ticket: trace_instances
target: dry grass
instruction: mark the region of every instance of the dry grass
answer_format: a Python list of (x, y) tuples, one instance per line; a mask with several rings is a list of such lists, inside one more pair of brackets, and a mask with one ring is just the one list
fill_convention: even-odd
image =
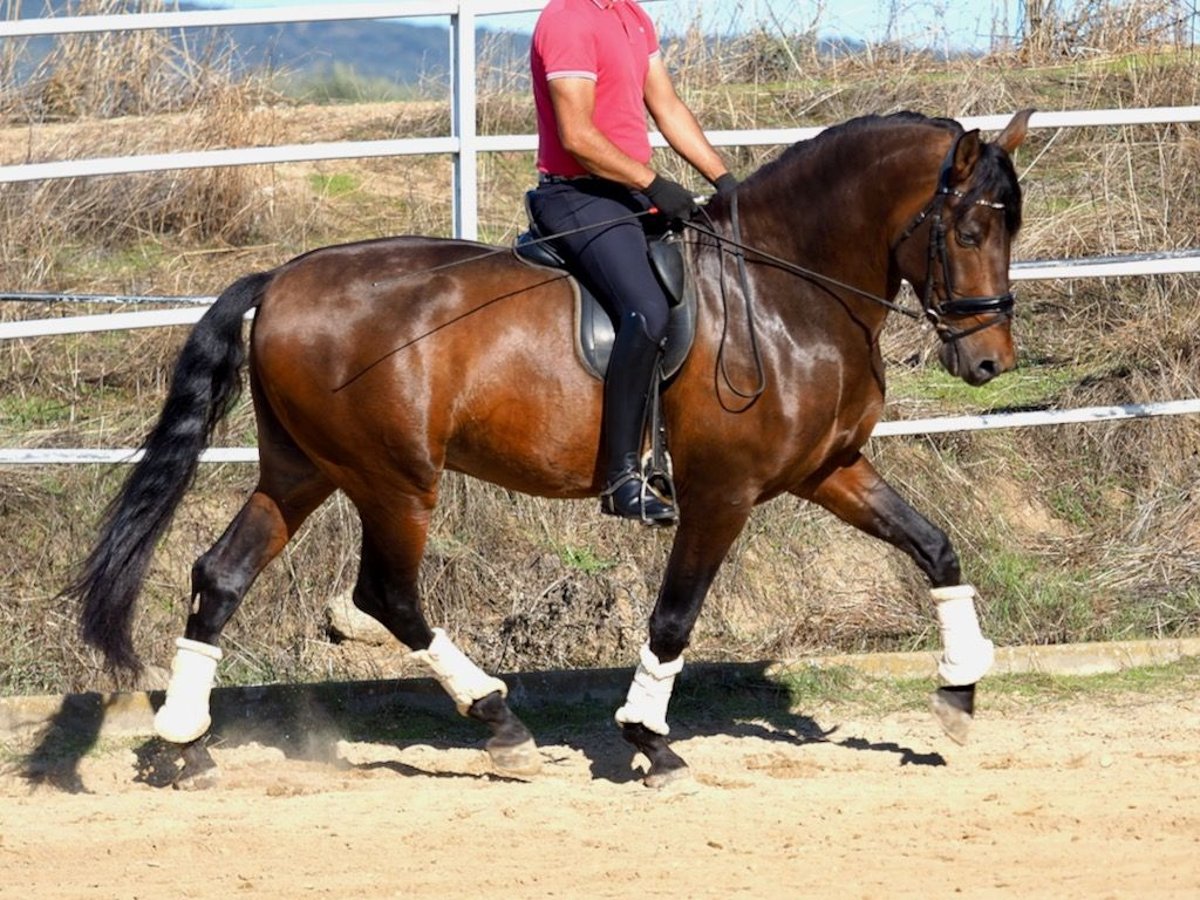
[[(1195, 491), (1200, 478), (1200, 423), (1180, 417), (1106, 425), (876, 441), (870, 452), (890, 480), (950, 533), (985, 597), (988, 626), (1005, 642), (1195, 633), (1200, 626), (1200, 546)], [(447, 233), (449, 163), (415, 158), (170, 173), (0, 188), (0, 262), (8, 289), (212, 293), (238, 275), (324, 243), (400, 232)], [(1044, 109), (1195, 104), (1200, 80), (1191, 54), (1165, 46), (1154, 5), (1118, 33), (1105, 5), (1076, 45), (1053, 41), (1017, 66), (1011, 53), (947, 62), (899, 48), (874, 47), (866, 57), (825, 59), (802, 40), (784, 45), (765, 33), (715, 46), (693, 37), (670, 49), (681, 91), (710, 128), (810, 125), (907, 107), (933, 114), (971, 115), (1034, 106)], [(619, 528), (584, 503), (547, 503), (450, 476), (436, 519), (423, 575), (428, 611), (488, 667), (504, 669), (631, 664), (662, 572), (670, 536)], [(11, 124), (0, 145), (5, 162), (133, 153), (276, 142), (379, 138), (446, 133), (447, 109), (436, 102), (298, 108), (208, 69), (192, 90), (164, 103), (166, 52), (131, 43), (72, 48), (30, 93), (0, 92)], [(1070, 406), (1159, 400), (1200, 394), (1200, 314), (1192, 276), (1024, 284), (1017, 324), (1024, 368), (994, 390), (970, 393), (948, 387), (927, 360), (928, 336), (900, 322), (889, 329), (884, 349), (893, 373), (890, 417), (1027, 405)], [(719, 577), (695, 635), (692, 658), (772, 658), (821, 650), (923, 646), (932, 636), (926, 589), (909, 560), (809, 508), (779, 500), (758, 512)], [(1200, 141), (1191, 126), (1036, 131), (1018, 157), (1028, 200), (1019, 258), (1057, 257), (1188, 246), (1200, 231)], [(43, 468), (0, 472), (0, 627), (11, 637), (0, 660), (0, 692), (27, 692), (103, 685), (94, 660), (75, 640), (72, 611), (50, 598), (92, 537), (97, 512), (125, 472), (94, 468)], [(137, 443), (157, 413), (181, 329), (5, 342), (0, 348), (0, 444), (126, 446)], [(353, 585), (358, 523), (344, 499), (327, 503), (260, 580), (229, 628), (227, 676), (244, 681), (395, 674), (406, 666), (398, 655), (337, 647), (325, 631), (324, 601)], [(156, 559), (138, 618), (137, 644), (150, 660), (163, 660), (184, 618), (190, 563), (214, 541), (253, 484), (252, 468), (205, 468)], [(532, 178), (528, 154), (484, 157), (482, 229), (493, 240), (508, 241), (522, 224), (520, 196)], [(520, 73), (498, 66), (488, 74), (479, 125), (484, 133), (527, 132), (534, 126)], [(132, 58), (119, 109), (79, 84), (79, 69), (117, 53)], [(235, 446), (253, 439), (252, 417), (244, 403), (225, 426), (219, 441)], [(750, 171), (775, 151), (758, 147), (731, 153), (737, 171)], [(59, 312), (6, 307), (2, 317)]]

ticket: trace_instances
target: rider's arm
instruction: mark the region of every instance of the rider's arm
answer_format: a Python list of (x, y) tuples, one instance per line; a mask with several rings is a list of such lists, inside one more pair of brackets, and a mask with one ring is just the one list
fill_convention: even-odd
[(677, 95), (665, 64), (660, 55), (655, 55), (651, 59), (643, 91), (645, 104), (659, 129), (671, 147), (712, 184), (728, 171), (726, 164), (709, 142), (692, 112)]
[(560, 140), (564, 148), (586, 169), (593, 174), (639, 190), (649, 186), (656, 173), (648, 166), (628, 156), (607, 138), (595, 125), (593, 119), (596, 89), (595, 82), (589, 78), (561, 77), (549, 81), (548, 86)]

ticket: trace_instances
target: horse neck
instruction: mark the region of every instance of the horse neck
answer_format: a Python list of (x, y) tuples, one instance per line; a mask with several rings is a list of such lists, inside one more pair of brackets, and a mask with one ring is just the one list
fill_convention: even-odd
[[(745, 243), (874, 296), (893, 299), (899, 287), (899, 277), (893, 270), (891, 251), (898, 234), (932, 197), (939, 165), (949, 144), (945, 131), (925, 124), (835, 135), (826, 143), (783, 158), (746, 183), (738, 198)], [(847, 302), (881, 324), (887, 309), (855, 293), (842, 291)], [(721, 211), (728, 217), (728, 206)]]

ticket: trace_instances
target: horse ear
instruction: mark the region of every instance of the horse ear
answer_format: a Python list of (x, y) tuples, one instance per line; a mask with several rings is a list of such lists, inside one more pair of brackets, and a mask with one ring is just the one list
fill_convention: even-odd
[(981, 154), (981, 144), (980, 133), (978, 128), (961, 134), (955, 147), (951, 167), (949, 184), (961, 184), (970, 177)]
[(1033, 107), (1019, 111), (1015, 114), (994, 142), (1010, 155), (1023, 141), (1027, 134), (1029, 120), (1034, 111)]

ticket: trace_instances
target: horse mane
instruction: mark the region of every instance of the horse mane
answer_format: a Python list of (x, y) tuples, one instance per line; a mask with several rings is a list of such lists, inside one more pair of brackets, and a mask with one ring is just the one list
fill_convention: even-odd
[[(758, 184), (786, 177), (809, 178), (823, 165), (831, 165), (836, 158), (838, 168), (844, 170), (847, 166), (846, 155), (852, 151), (846, 148), (873, 148), (865, 139), (890, 132), (923, 127), (949, 132), (956, 140), (965, 131), (960, 123), (950, 118), (929, 116), (913, 111), (900, 111), (889, 115), (867, 114), (827, 128), (813, 138), (795, 143), (746, 178), (744, 183), (750, 191)], [(1021, 222), (1021, 194), (1016, 172), (1007, 154), (994, 144), (986, 143), (965, 201), (971, 203), (984, 196), (1004, 205), (1007, 228), (1012, 235), (1019, 230)], [(812, 183), (827, 183), (827, 178), (813, 178)]]

